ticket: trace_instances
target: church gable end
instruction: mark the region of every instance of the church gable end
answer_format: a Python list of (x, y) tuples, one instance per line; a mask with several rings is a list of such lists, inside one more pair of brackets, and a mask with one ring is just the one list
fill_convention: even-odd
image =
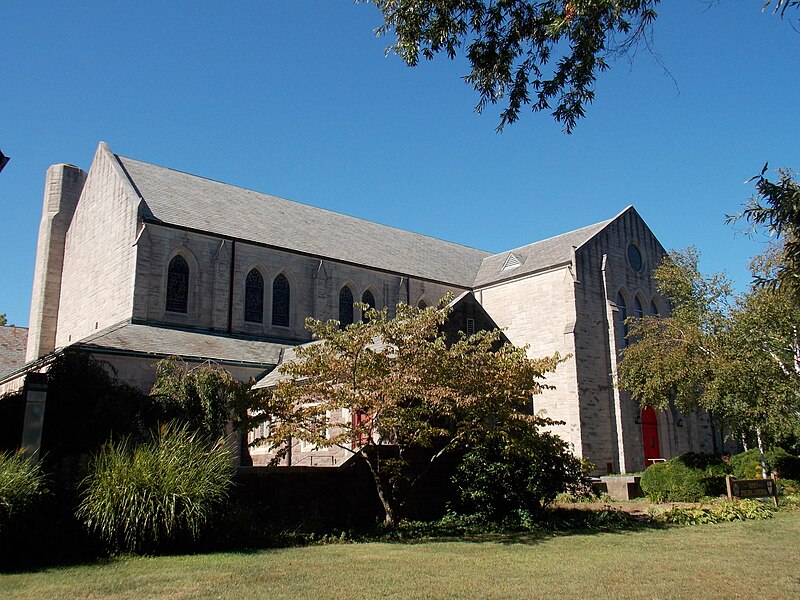
[(105, 143), (99, 144), (66, 235), (55, 346), (61, 347), (87, 336), (94, 332), (131, 317), (132, 312), (136, 251), (137, 218), (139, 207), (139, 199), (113, 154)]

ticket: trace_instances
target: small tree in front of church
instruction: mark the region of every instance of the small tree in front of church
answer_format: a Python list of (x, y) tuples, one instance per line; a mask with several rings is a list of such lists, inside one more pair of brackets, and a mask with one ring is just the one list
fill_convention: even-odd
[[(416, 308), (400, 303), (395, 319), (388, 319), (386, 309), (379, 311), (364, 306), (365, 320), (340, 329), (339, 322), (307, 319), (306, 326), (320, 343), (297, 348), (297, 359), (280, 367), (286, 378), (278, 384), (262, 411), (272, 422), (266, 442), (277, 448), (285, 447), (297, 439), (321, 448), (339, 447), (357, 454), (368, 465), (385, 515), (384, 526), (394, 527), (397, 498), (394, 487), (381, 475), (389, 468), (406, 465), (403, 454), (411, 447), (431, 448), (430, 465), (451, 450), (476, 446), (488, 439), (509, 440), (517, 431), (551, 423), (530, 413), (532, 397), (546, 387), (541, 379), (561, 362), (558, 355), (539, 359), (527, 358), (526, 349), (503, 343), (501, 331), (480, 331), (447, 345), (442, 328), (448, 314), (448, 308)], [(424, 473), (404, 473), (412, 483)], [(386, 459), (388, 447), (397, 451), (391, 459)]]
[(159, 409), (161, 421), (176, 420), (186, 424), (193, 430), (198, 431), (210, 438), (225, 437), (229, 423), (233, 430), (244, 433), (260, 423), (255, 410), (261, 406), (263, 393), (252, 389), (253, 382), (241, 382), (225, 369), (209, 361), (196, 364), (187, 363), (176, 356), (157, 362), (155, 380), (150, 395)]

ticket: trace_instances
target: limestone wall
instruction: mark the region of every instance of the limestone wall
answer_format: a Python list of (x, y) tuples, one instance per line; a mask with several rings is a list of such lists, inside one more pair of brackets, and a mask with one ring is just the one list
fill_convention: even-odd
[(548, 418), (564, 421), (564, 425), (554, 426), (552, 430), (572, 445), (573, 451), (579, 455), (583, 453), (580, 426), (575, 359), (575, 342), (573, 334), (575, 315), (574, 282), (569, 269), (566, 266), (487, 287), (476, 291), (477, 299), (499, 326), (504, 329), (510, 341), (518, 346), (529, 345), (528, 353), (529, 357), (543, 357), (558, 352), (562, 357), (573, 355), (560, 365), (556, 372), (547, 376), (546, 383), (556, 387), (534, 398), (535, 411), (543, 410)]
[(137, 231), (138, 199), (113, 155), (105, 144), (101, 144), (96, 153), (78, 204), (66, 235), (56, 338), (55, 343), (58, 348), (85, 337), (99, 330), (131, 317), (133, 302), (133, 280), (136, 251), (134, 244)]
[[(418, 280), (328, 260), (310, 257), (239, 241), (233, 241), (148, 223), (138, 241), (135, 295), (133, 317), (151, 322), (193, 326), (224, 332), (228, 330), (229, 302), (232, 293), (231, 332), (267, 336), (284, 339), (307, 340), (310, 336), (304, 328), (305, 317), (312, 316), (321, 319), (339, 319), (339, 293), (344, 285), (350, 286), (355, 301), (359, 302), (366, 289), (371, 291), (379, 307), (388, 306), (391, 315), (397, 302), (417, 302), (422, 298), (432, 304), (449, 291), (458, 294), (461, 289)], [(182, 253), (190, 267), (188, 311), (185, 315), (166, 311), (167, 265), (176, 253)], [(264, 279), (264, 307), (263, 324), (244, 321), (245, 282), (248, 273), (255, 267)], [(272, 326), (272, 283), (280, 273), (290, 282), (290, 327)], [(231, 261), (234, 254), (233, 285), (231, 290)], [(360, 311), (356, 308), (354, 318), (360, 319)]]
[[(625, 345), (621, 309), (617, 304), (618, 292), (623, 295), (628, 317), (635, 316), (635, 297), (640, 301), (644, 314), (653, 314), (653, 304), (660, 314), (667, 314), (669, 303), (658, 294), (652, 275), (665, 254), (664, 249), (635, 211), (628, 210), (576, 252), (576, 272), (579, 282), (576, 286), (576, 363), (578, 374), (584, 456), (596, 464), (600, 471), (628, 472), (642, 470), (644, 465), (641, 424), (636, 422), (640, 414), (640, 406), (617, 387), (613, 376)], [(669, 458), (686, 451), (712, 452), (714, 447), (708, 415), (680, 415), (672, 409), (659, 415), (659, 442), (662, 458)], [(633, 243), (643, 257), (640, 270), (635, 270), (628, 256), (628, 248)]]

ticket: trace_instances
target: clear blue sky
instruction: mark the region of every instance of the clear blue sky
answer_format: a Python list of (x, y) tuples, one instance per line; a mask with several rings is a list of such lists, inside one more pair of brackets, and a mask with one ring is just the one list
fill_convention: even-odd
[(764, 165), (800, 167), (800, 34), (778, 17), (760, 12), (761, 0), (674, 0), (663, 3), (655, 27), (654, 49), (673, 77), (668, 77), (647, 51), (617, 62), (597, 83), (597, 99), (575, 133), (567, 137), (548, 115), (524, 113), (521, 121), (497, 135), (497, 109), (474, 115), (475, 93), (459, 79), (467, 70), (464, 62), (439, 58), (412, 70), (383, 51), (391, 40), (372, 34), (381, 21), (375, 7), (343, 0), (297, 0), (289, 2), (117, 1), (66, 3), (5, 1), (0, 10), (0, 149), (13, 158), (0, 176), (0, 309), (17, 325), (27, 324), (44, 174), (50, 163), (66, 162), (87, 168), (99, 141), (107, 141), (116, 153), (468, 245), (499, 252), (608, 218), (633, 203), (667, 249), (699, 245), (705, 271), (728, 270), (742, 290), (748, 284), (747, 261), (761, 247), (724, 225), (725, 214), (737, 211), (753, 188), (742, 183)]

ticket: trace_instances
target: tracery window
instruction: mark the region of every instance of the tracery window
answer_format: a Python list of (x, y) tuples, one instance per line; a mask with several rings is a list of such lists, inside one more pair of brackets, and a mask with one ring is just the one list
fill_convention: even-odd
[(272, 311), (272, 324), (275, 326), (290, 327), (290, 285), (288, 280), (285, 275), (279, 274), (273, 282)]
[(172, 258), (168, 266), (166, 297), (166, 311), (181, 313), (188, 313), (189, 274), (190, 272), (188, 264), (184, 257), (178, 254)]
[(263, 323), (264, 284), (263, 275), (256, 269), (252, 269), (247, 275), (245, 283), (245, 306), (244, 321), (254, 323)]
[(343, 327), (353, 323), (353, 309), (354, 301), (352, 292), (348, 286), (344, 286), (340, 291), (339, 298), (339, 318), (340, 326)]

